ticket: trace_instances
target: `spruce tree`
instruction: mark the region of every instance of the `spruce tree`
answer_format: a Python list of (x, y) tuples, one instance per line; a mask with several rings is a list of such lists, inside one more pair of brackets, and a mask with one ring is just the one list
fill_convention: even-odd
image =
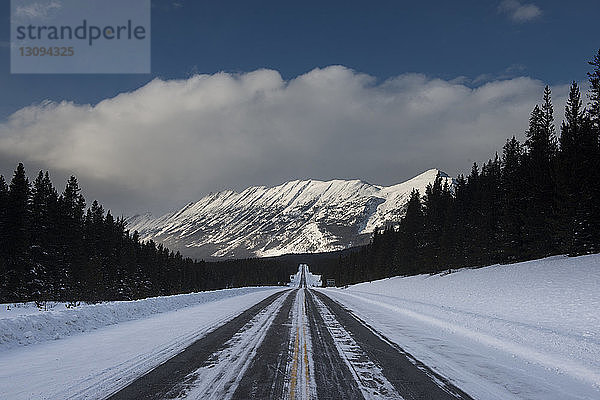
[(519, 260), (523, 251), (523, 232), (524, 224), (523, 219), (524, 207), (523, 196), (525, 188), (522, 163), (523, 157), (523, 148), (520, 142), (514, 136), (504, 144), (502, 159), (501, 186), (501, 199), (499, 235), (500, 255), (502, 261), (507, 262), (515, 262)]
[[(594, 67), (593, 71), (588, 73), (588, 76), (590, 84), (590, 103), (589, 112), (591, 121), (596, 131), (600, 131), (600, 49), (599, 49), (593, 60), (588, 63)], [(599, 134), (596, 132), (597, 136)]]
[(8, 235), (8, 231), (6, 225), (7, 212), (8, 202), (9, 190), (8, 186), (3, 175), (0, 175), (0, 258), (4, 259), (3, 258), (7, 255), (5, 253), (7, 245)]
[(32, 220), (31, 228), (34, 235), (33, 240), (34, 244), (43, 247), (47, 247), (51, 239), (50, 237), (54, 221), (53, 214), (56, 210), (58, 201), (58, 195), (56, 190), (53, 186), (49, 176), (48, 172), (39, 171), (39, 173), (33, 184), (32, 193), (32, 200), (31, 204)]
[(555, 181), (554, 167), (556, 152), (556, 143), (553, 132), (553, 124), (548, 124), (554, 118), (550, 116), (551, 106), (546, 105), (549, 101), (549, 90), (545, 94), (545, 100), (543, 109), (536, 105), (531, 114), (529, 128), (526, 132), (526, 138), (525, 145), (527, 150), (525, 157), (526, 177), (528, 184), (525, 190), (525, 240), (524, 249), (527, 253), (527, 257), (541, 257), (551, 254), (553, 250), (553, 241), (550, 235), (556, 216), (556, 191), (557, 185)]
[(546, 84), (544, 91), (543, 97), (542, 112), (542, 129), (544, 133), (544, 140), (547, 141), (546, 145), (548, 148), (548, 157), (551, 158), (556, 154), (558, 148), (557, 145), (556, 130), (554, 120), (554, 111), (552, 102), (551, 97), (551, 92), (550, 88)]
[(10, 295), (18, 298), (22, 297), (27, 298), (26, 287), (31, 278), (29, 273), (30, 269), (30, 264), (29, 260), (31, 211), (30, 204), (30, 184), (26, 175), (24, 167), (21, 162), (15, 171), (9, 187), (6, 212), (6, 229), (8, 236), (6, 241), (7, 263), (7, 279)]
[(469, 216), (471, 200), (469, 194), (467, 179), (462, 174), (457, 177), (454, 190), (455, 195), (454, 218), (454, 231), (455, 239), (453, 253), (454, 264), (457, 266), (464, 266), (469, 265), (469, 254), (468, 247), (471, 243), (469, 241), (470, 232), (469, 227)]
[(447, 262), (448, 254), (448, 235), (446, 235), (450, 227), (449, 220), (449, 214), (451, 207), (451, 195), (448, 185), (442, 183), (442, 176), (438, 173), (434, 182), (426, 187), (426, 191), (423, 202), (424, 216), (425, 220), (424, 235), (424, 261), (427, 267), (430, 271), (434, 271), (438, 268), (443, 268), (442, 263)]
[(7, 269), (7, 252), (6, 252), (8, 236), (7, 223), (7, 211), (9, 190), (3, 175), (0, 175), (0, 294), (0, 302), (7, 300), (6, 295), (8, 292), (6, 277)]
[(75, 177), (71, 176), (68, 181), (64, 191), (59, 198), (58, 202), (59, 214), (59, 234), (61, 239), (60, 248), (60, 260), (62, 264), (61, 279), (61, 286), (63, 291), (72, 295), (70, 296), (81, 296), (82, 292), (76, 290), (81, 287), (81, 281), (83, 274), (83, 266), (85, 263), (85, 258), (83, 236), (83, 219), (85, 207), (85, 201), (83, 197), (80, 193), (81, 189)]
[(10, 234), (7, 243), (7, 247), (10, 257), (23, 257), (29, 248), (30, 232), (30, 185), (22, 163), (20, 163), (14, 173), (14, 175), (9, 187), (7, 207), (7, 229)]
[(482, 167), (481, 175), (480, 214), (480, 224), (479, 228), (480, 244), (483, 257), (480, 262), (486, 264), (498, 262), (500, 257), (498, 247), (499, 235), (500, 213), (502, 205), (501, 198), (501, 162), (497, 153), (494, 159), (489, 161)]
[(32, 252), (31, 257), (38, 289), (38, 300), (46, 300), (52, 297), (55, 289), (59, 268), (55, 261), (56, 244), (55, 233), (55, 226), (57, 222), (57, 215), (58, 195), (50, 180), (48, 172), (44, 174), (41, 170), (34, 181), (32, 190), (31, 213)]
[(581, 94), (577, 83), (573, 81), (565, 110), (565, 120), (561, 126), (560, 151), (559, 165), (560, 169), (558, 176), (560, 181), (561, 220), (565, 227), (562, 231), (565, 249), (573, 254), (586, 253), (592, 251), (594, 240), (593, 214), (595, 206), (593, 192), (598, 183), (594, 177), (596, 165), (594, 160), (597, 154), (592, 125), (581, 100)]
[(600, 48), (595, 57), (589, 64), (593, 66), (593, 71), (588, 74), (590, 85), (588, 116), (590, 122), (588, 130), (588, 134), (587, 143), (589, 143), (590, 149), (589, 155), (590, 160), (589, 165), (590, 169), (588, 182), (589, 186), (589, 202), (590, 232), (591, 240), (589, 252), (600, 252)]
[(423, 232), (424, 222), (422, 206), (420, 195), (418, 190), (413, 189), (407, 204), (406, 213), (400, 224), (399, 241), (398, 245), (400, 246), (399, 254), (400, 262), (406, 274), (413, 274), (421, 272)]
[(563, 158), (566, 158), (570, 162), (574, 161), (577, 157), (578, 146), (581, 142), (581, 137), (584, 126), (585, 109), (582, 107), (581, 94), (577, 83), (573, 80), (570, 90), (565, 109), (565, 120), (562, 124), (561, 129), (560, 144), (560, 148)]

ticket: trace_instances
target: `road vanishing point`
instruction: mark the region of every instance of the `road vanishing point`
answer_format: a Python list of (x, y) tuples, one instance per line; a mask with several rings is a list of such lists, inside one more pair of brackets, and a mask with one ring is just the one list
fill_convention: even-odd
[(317, 288), (320, 277), (311, 274), (307, 265), (301, 264), (296, 274), (292, 276), (290, 288), (272, 295), (196, 341), (178, 354), (110, 396), (111, 400), (158, 399), (397, 399), (472, 399), (468, 395), (391, 342)]

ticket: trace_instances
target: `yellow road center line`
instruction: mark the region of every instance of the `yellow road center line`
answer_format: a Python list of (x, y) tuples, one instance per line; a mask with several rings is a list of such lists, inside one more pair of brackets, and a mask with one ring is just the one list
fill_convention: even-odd
[(303, 311), (302, 316), (303, 326), (303, 336), (304, 358), (304, 362), (305, 384), (305, 389), (306, 397), (309, 398), (309, 363), (308, 358), (307, 345), (306, 324), (304, 323), (305, 311), (305, 305), (306, 299), (303, 295), (303, 301), (302, 305)]
[[(302, 375), (300, 363), (304, 363), (304, 394), (303, 398), (309, 398), (310, 394), (310, 386), (309, 357), (308, 355), (306, 325), (305, 321), (306, 317), (306, 298), (303, 291), (302, 294), (302, 303), (300, 316), (296, 330), (296, 334), (294, 343), (293, 362), (291, 372), (290, 392), (289, 395), (290, 399), (296, 399), (296, 388), (298, 384), (297, 381), (302, 378)], [(303, 351), (303, 355), (299, 355), (300, 351)], [(300, 331), (300, 324), (302, 327), (302, 331)]]
[[(307, 349), (306, 340), (304, 342), (304, 352), (305, 380), (305, 387), (307, 396), (308, 398), (309, 388), (309, 365)], [(306, 332), (304, 328), (304, 336), (306, 339)]]
[(294, 349), (293, 364), (292, 369), (291, 384), (290, 395), (290, 399), (294, 399), (295, 397), (295, 389), (297, 377), (298, 356), (299, 348), (299, 327), (297, 327)]

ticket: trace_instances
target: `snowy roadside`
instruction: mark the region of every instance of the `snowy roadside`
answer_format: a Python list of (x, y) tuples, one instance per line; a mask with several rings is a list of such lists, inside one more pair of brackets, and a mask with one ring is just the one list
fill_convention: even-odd
[(264, 290), (272, 289), (272, 287), (255, 287), (253, 288), (237, 288), (178, 295), (155, 297), (132, 301), (117, 301), (94, 304), (82, 304), (74, 308), (66, 308), (64, 303), (49, 303), (49, 311), (40, 311), (34, 303), (16, 304), (0, 304), (0, 352), (18, 346), (33, 344), (48, 340), (53, 340), (123, 322), (138, 319), (165, 312), (173, 311), (183, 308)]
[[(187, 295), (196, 298), (185, 305), (181, 302), (179, 308), (173, 305), (174, 311), (157, 313), (161, 306), (151, 301), (144, 309), (155, 310), (153, 315), (135, 318), (132, 311), (128, 314), (131, 320), (99, 328), (83, 334), (76, 334), (57, 340), (16, 347), (0, 352), (0, 398), (21, 399), (82, 399), (101, 398), (124, 386), (129, 382), (165, 361), (201, 337), (265, 298), (286, 288), (248, 288), (204, 293), (208, 298), (201, 300), (203, 293)], [(99, 315), (111, 314), (114, 306), (107, 302), (108, 310), (103, 310)], [(87, 307), (86, 315), (101, 305)], [(67, 321), (79, 321), (75, 318)], [(105, 317), (98, 321), (107, 321)]]
[(400, 277), (354, 285), (346, 289), (323, 289), (326, 294), (338, 301), (376, 330), (477, 399), (596, 399), (600, 397), (600, 280), (600, 254), (574, 258), (556, 257), (510, 265), (502, 265), (476, 269), (464, 269), (447, 275)]

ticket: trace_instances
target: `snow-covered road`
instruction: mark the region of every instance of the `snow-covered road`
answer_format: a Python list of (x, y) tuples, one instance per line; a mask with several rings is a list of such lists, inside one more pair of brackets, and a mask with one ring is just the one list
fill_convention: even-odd
[(316, 293), (309, 285), (320, 280), (310, 274), (306, 265), (301, 265), (297, 274), (292, 279), (292, 290), (271, 296), (198, 341), (176, 356), (135, 381), (111, 397), (111, 400), (130, 400), (142, 398), (233, 399), (288, 399), (299, 400), (320, 398), (325, 399), (401, 399), (405, 398), (470, 399), (468, 395), (423, 365), (416, 366), (407, 354), (394, 347), (359, 322), (346, 311), (322, 294)]
[(483, 399), (544, 399), (600, 399), (600, 254), (573, 258), (555, 257), (510, 265), (499, 265), (476, 269), (464, 269), (447, 274), (400, 277), (355, 285), (345, 289), (322, 289), (323, 293), (342, 304), (375, 330), (476, 398)]
[[(49, 340), (26, 346), (17, 346), (0, 352), (0, 399), (18, 400), (23, 399), (95, 399), (102, 398), (117, 390), (173, 356), (209, 332), (233, 318), (249, 307), (275, 293), (280, 292), (282, 288), (269, 289), (255, 288), (244, 290), (233, 296), (231, 291), (222, 291), (216, 297), (213, 291), (197, 295), (196, 303), (200, 303), (203, 296), (208, 296), (211, 301), (133, 320), (107, 326), (81, 334), (75, 334), (56, 340)], [(58, 315), (58, 321), (65, 321), (64, 315)], [(125, 305), (117, 308), (129, 307)], [(86, 321), (83, 326), (89, 325)]]
[[(8, 327), (0, 354), (0, 399), (137, 399), (141, 398), (238, 399), (268, 398), (301, 400), (318, 398), (385, 399), (433, 398), (438, 399), (600, 399), (600, 255), (574, 258), (558, 257), (517, 264), (455, 271), (445, 274), (394, 278), (337, 289), (314, 288), (321, 280), (303, 264), (291, 279), (291, 288), (248, 288), (118, 304), (109, 303), (39, 316), (26, 311), (17, 317), (0, 315), (0, 326)], [(41, 326), (40, 320), (70, 325), (64, 329), (53, 328), (53, 332), (62, 332), (58, 340), (47, 340), (48, 334), (23, 331)]]
[(175, 356), (112, 395), (110, 400), (129, 400), (142, 398), (231, 399), (291, 399), (298, 400), (322, 398), (359, 399), (401, 399), (405, 398), (470, 399), (467, 395), (424, 366), (416, 366), (407, 354), (392, 346), (358, 321), (349, 313), (322, 294), (316, 292), (309, 286), (320, 281), (308, 271), (307, 266), (301, 265), (297, 274), (292, 279), (292, 289), (281, 293), (275, 293), (203, 337)]

